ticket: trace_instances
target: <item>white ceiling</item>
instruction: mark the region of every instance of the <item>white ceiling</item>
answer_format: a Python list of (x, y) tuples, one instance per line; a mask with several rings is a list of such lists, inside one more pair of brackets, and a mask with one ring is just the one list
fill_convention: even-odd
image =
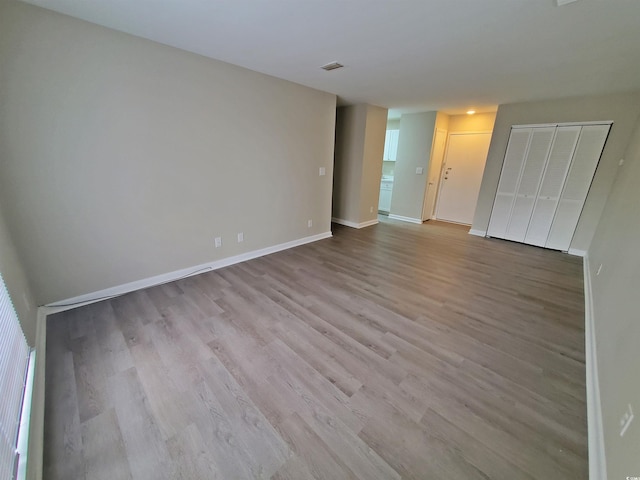
[[(336, 94), (341, 104), (366, 103), (392, 108), (396, 116), (399, 112), (441, 110), (450, 113), (462, 113), (472, 106), (478, 111), (493, 111), (498, 104), (569, 96), (634, 90), (640, 88), (640, 0), (582, 0), (558, 7), (555, 0), (29, 0), (30, 3), (142, 37)], [(346, 67), (328, 73), (318, 67), (334, 60)]]

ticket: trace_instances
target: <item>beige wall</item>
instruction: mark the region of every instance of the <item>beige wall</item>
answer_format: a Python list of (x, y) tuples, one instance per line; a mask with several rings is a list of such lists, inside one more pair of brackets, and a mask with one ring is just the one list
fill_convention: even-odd
[(35, 341), (37, 314), (37, 307), (31, 289), (30, 285), (21, 262), (20, 261), (13, 241), (6, 225), (2, 208), (0, 208), (0, 271), (7, 287), (18, 316), (28, 342), (31, 346), (35, 346)]
[(496, 113), (480, 113), (472, 115), (463, 114), (461, 115), (449, 115), (449, 123), (448, 130), (451, 132), (481, 132), (492, 131), (495, 121)]
[(451, 116), (446, 114), (442, 112), (437, 112), (435, 124), (435, 128), (438, 129), (449, 131), (450, 129), (450, 122)]
[[(411, 114), (403, 114), (400, 123), (400, 129), (390, 214), (421, 220), (423, 203), (431, 149), (436, 121), (437, 111)], [(423, 174), (419, 175), (415, 172), (418, 167), (423, 167)]]
[(338, 108), (336, 123), (335, 170), (334, 180), (332, 216), (337, 220), (358, 224), (376, 220), (378, 203), (387, 117), (387, 109), (364, 104)]
[(360, 204), (360, 194), (362, 179), (362, 166), (364, 151), (364, 144), (366, 125), (367, 105), (362, 104), (337, 108), (336, 121), (335, 150), (333, 188), (332, 216), (337, 219), (358, 223)]
[(383, 156), (388, 110), (380, 107), (367, 105), (367, 118), (364, 144), (362, 178), (360, 198), (360, 223), (372, 221), (377, 219)]
[(498, 110), (472, 229), (486, 232), (510, 132), (511, 125), (612, 120), (614, 122), (590, 190), (571, 245), (572, 249), (587, 251), (606, 200), (620, 159), (629, 140), (640, 106), (640, 92), (601, 96), (577, 97), (554, 100), (501, 105)]
[[(18, 2), (0, 2), (0, 202), (4, 203), (6, 221), (40, 305), (329, 231), (336, 96), (101, 27)], [(213, 248), (216, 236), (223, 237), (223, 248)], [(236, 243), (236, 233), (244, 232), (244, 243)], [(326, 167), (326, 176), (318, 176), (319, 167)]]
[[(640, 222), (637, 209), (640, 204), (640, 120), (631, 141), (624, 155), (625, 165), (616, 168), (617, 172), (614, 184), (588, 251), (592, 292), (598, 367), (606, 456), (609, 479), (625, 478), (640, 471), (640, 457), (637, 452), (640, 441), (640, 383), (637, 378), (640, 367), (640, 357), (638, 353), (638, 343), (640, 339), (640, 324), (638, 320), (640, 308), (638, 297), (640, 290)], [(628, 404), (632, 404), (636, 418), (622, 438), (620, 435), (620, 419), (627, 409)], [(601, 264), (602, 269), (599, 275), (595, 275)]]

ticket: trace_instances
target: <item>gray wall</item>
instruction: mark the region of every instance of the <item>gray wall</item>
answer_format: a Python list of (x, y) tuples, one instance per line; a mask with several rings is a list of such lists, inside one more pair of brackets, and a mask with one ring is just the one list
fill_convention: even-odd
[[(17, 2), (0, 2), (0, 202), (5, 205), (5, 218), (39, 305), (330, 231), (331, 188), (336, 100), (335, 96)], [(215, 236), (223, 236), (223, 248), (214, 249)], [(244, 232), (245, 243), (236, 243), (236, 233)], [(318, 176), (319, 166), (327, 168), (325, 177)], [(308, 219), (313, 220), (313, 228), (307, 228)]]
[(640, 92), (600, 96), (580, 97), (502, 105), (498, 110), (472, 229), (486, 232), (511, 128), (512, 125), (613, 120), (613, 125), (570, 248), (586, 251), (590, 243), (596, 226), (607, 198), (617, 167), (617, 163), (622, 156), (627, 145), (640, 107)]
[[(437, 113), (436, 111), (401, 115), (399, 136), (390, 214), (421, 220), (427, 177)], [(423, 175), (416, 175), (416, 167), (423, 167)]]
[(400, 118), (395, 118), (391, 119), (388, 119), (387, 122), (386, 129), (391, 130), (399, 129), (400, 127)]
[[(640, 472), (640, 457), (637, 452), (640, 441), (640, 382), (637, 375), (640, 370), (640, 356), (637, 351), (640, 338), (640, 302), (638, 298), (640, 291), (640, 219), (638, 211), (640, 204), (640, 122), (638, 122), (632, 139), (624, 155), (625, 165), (619, 167), (612, 190), (588, 251), (592, 288), (593, 310), (601, 401), (608, 476), (611, 480), (636, 475)], [(620, 420), (628, 405), (632, 404), (636, 418), (622, 438), (620, 435)], [(595, 275), (600, 264), (603, 265), (600, 275)]]
[(336, 123), (335, 159), (333, 186), (333, 199), (332, 216), (338, 220), (359, 224), (377, 219), (377, 213), (387, 117), (387, 109), (364, 104), (337, 108)]
[(35, 346), (35, 341), (37, 314), (37, 307), (28, 281), (23, 267), (20, 261), (12, 239), (6, 225), (2, 209), (0, 204), (0, 272), (4, 280), (19, 318), (24, 333), (30, 346)]

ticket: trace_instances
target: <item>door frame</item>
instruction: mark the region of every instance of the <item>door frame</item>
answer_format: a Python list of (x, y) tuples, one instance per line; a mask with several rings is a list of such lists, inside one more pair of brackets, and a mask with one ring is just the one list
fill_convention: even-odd
[[(448, 132), (444, 155), (441, 170), (440, 177), (438, 183), (438, 187), (436, 200), (434, 208), (434, 219), (439, 221), (438, 214), (438, 209), (440, 202), (442, 180), (443, 180), (445, 170), (447, 156), (449, 152), (450, 139), (451, 135), (460, 135), (487, 134), (491, 135), (490, 144), (492, 139), (493, 130), (484, 130), (480, 131), (452, 131)], [(462, 225), (469, 225), (447, 220), (441, 220), (450, 223), (456, 223)], [(483, 172), (483, 178), (486, 168), (486, 159), (485, 161), (485, 166)], [(477, 199), (476, 201), (476, 209), (477, 207)]]
[[(443, 128), (435, 128), (434, 133), (427, 172), (426, 186), (423, 200), (423, 204), (421, 216), (423, 222), (428, 220), (435, 219), (435, 214), (439, 192), (442, 169), (446, 155), (448, 143), (448, 130)], [(440, 171), (433, 187), (435, 190), (435, 196), (432, 211), (430, 212), (425, 212), (426, 208), (427, 197), (429, 193), (429, 179), (431, 176), (431, 169), (435, 167), (432, 163), (434, 160), (434, 155), (436, 147), (436, 137), (439, 132), (443, 132), (445, 136), (445, 140), (441, 159), (439, 159), (439, 164), (437, 167)]]

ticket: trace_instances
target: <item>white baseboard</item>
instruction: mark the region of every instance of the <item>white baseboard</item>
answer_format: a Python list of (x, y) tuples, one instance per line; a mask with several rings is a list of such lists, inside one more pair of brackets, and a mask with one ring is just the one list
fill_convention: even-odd
[(388, 217), (391, 219), (393, 219), (406, 222), (418, 224), (422, 224), (424, 222), (420, 219), (411, 217), (407, 217), (393, 214), (389, 214)]
[(379, 221), (377, 218), (358, 224), (360, 225), (359, 228), (364, 228), (366, 227), (375, 225), (379, 223)]
[(596, 342), (594, 326), (592, 289), (588, 255), (586, 251), (583, 257), (584, 282), (585, 312), (585, 346), (587, 402), (589, 479), (606, 480), (607, 476), (603, 425), (597, 363), (597, 357)]
[(334, 217), (330, 220), (334, 223), (346, 226), (353, 228), (359, 229), (374, 225), (379, 223), (377, 218), (366, 222), (358, 223)]
[(478, 230), (474, 229), (470, 229), (469, 232), (469, 234), (482, 237), (485, 237), (487, 233), (486, 231)]
[(234, 256), (199, 265), (135, 281), (94, 292), (58, 301), (45, 305), (45, 315), (84, 305), (112, 297), (122, 295), (130, 292), (173, 281), (201, 273), (218, 269), (305, 244), (332, 237), (332, 233), (328, 231), (323, 233), (260, 249)]
[(567, 253), (570, 255), (582, 257), (585, 257), (587, 254), (588, 253), (584, 250), (570, 248)]

